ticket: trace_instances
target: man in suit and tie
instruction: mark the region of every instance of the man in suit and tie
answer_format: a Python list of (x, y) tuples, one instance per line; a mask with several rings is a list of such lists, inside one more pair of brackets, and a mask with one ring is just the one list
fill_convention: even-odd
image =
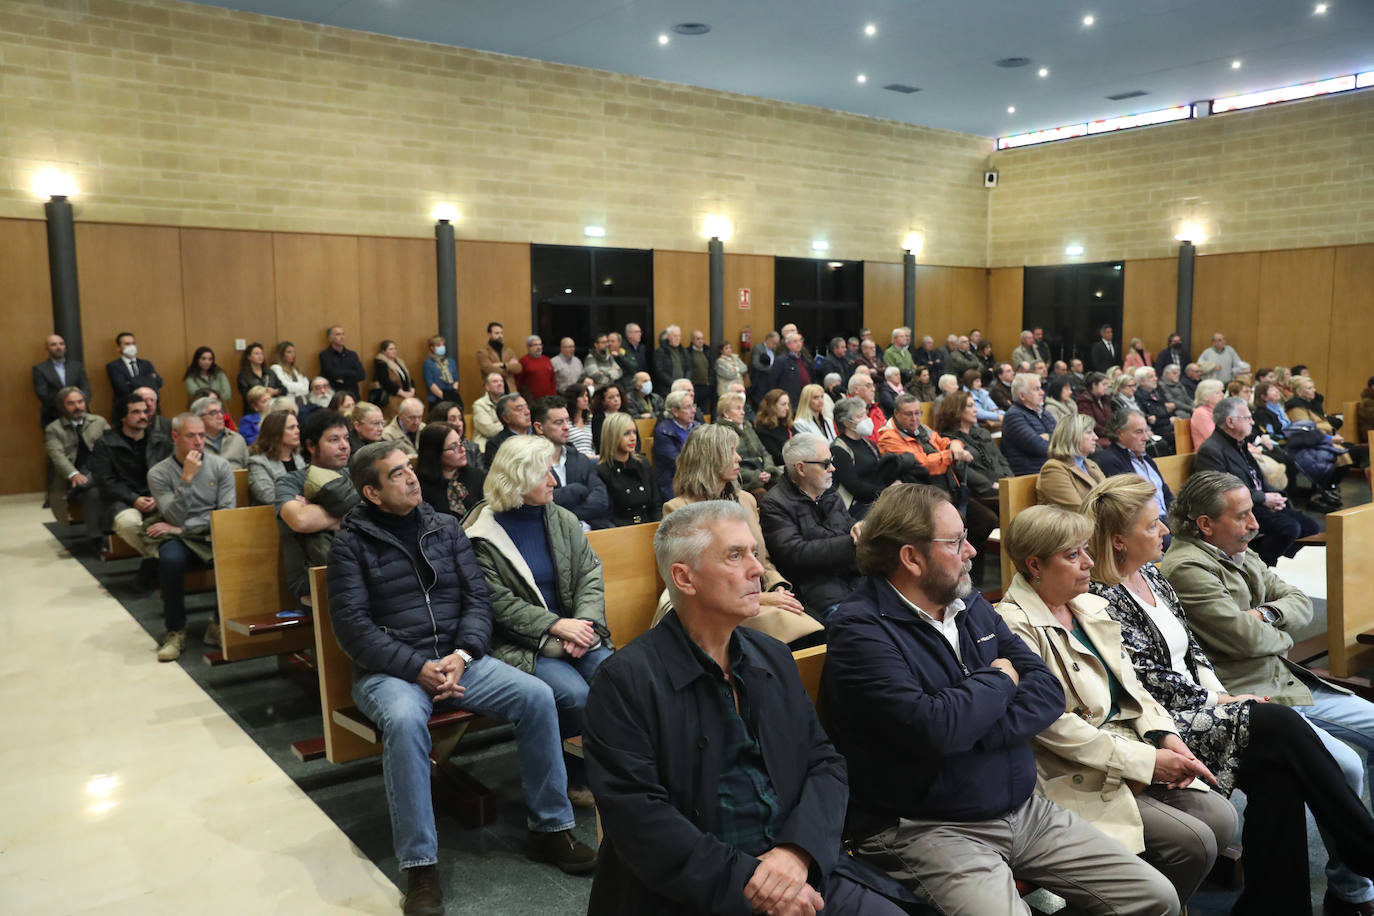
[[(1112, 443), (1094, 453), (1093, 459), (1108, 478), (1122, 474), (1135, 474), (1151, 484), (1155, 488), (1158, 507), (1163, 519), (1173, 501), (1173, 494), (1147, 449), (1153, 437), (1143, 412), (1123, 408), (1115, 411), (1105, 429)], [(1166, 534), (1165, 546), (1166, 550), (1172, 536)]]
[(773, 363), (776, 357), (775, 351), (780, 339), (778, 333), (774, 331), (769, 331), (761, 342), (752, 346), (750, 360), (750, 368), (753, 391), (753, 400), (756, 404), (767, 391), (767, 381), (770, 376)]
[(1100, 330), (1100, 340), (1092, 346), (1089, 357), (1089, 367), (1090, 371), (1106, 373), (1109, 368), (1121, 365), (1121, 355), (1116, 349), (1113, 341), (1114, 330), (1111, 324), (1104, 324)]
[(138, 351), (134, 333), (122, 330), (116, 337), (116, 347), (119, 354), (117, 358), (106, 364), (106, 371), (113, 390), (115, 407), (123, 403), (123, 399), (140, 387), (147, 387), (159, 391), (164, 381), (150, 361), (138, 358)]
[(67, 359), (66, 352), (67, 348), (64, 338), (57, 334), (47, 336), (46, 345), (49, 357), (32, 368), (34, 392), (40, 402), (41, 416), (41, 425), (45, 428), (63, 415), (62, 405), (56, 401), (55, 396), (64, 387), (78, 387), (88, 402), (90, 397), (90, 383), (83, 365), (79, 361)]

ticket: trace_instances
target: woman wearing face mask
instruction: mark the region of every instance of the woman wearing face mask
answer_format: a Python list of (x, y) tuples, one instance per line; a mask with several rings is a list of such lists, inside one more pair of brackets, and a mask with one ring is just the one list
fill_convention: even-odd
[(873, 432), (873, 420), (868, 416), (864, 402), (855, 396), (839, 400), (833, 408), (833, 418), (837, 434), (831, 443), (831, 456), (835, 463), (834, 479), (853, 519), (862, 520), (877, 497), (890, 481), (881, 479), (880, 466), (883, 459), (870, 438)]
[(458, 390), (458, 380), (456, 359), (447, 355), (445, 337), (436, 334), (429, 339), (429, 354), (422, 367), (422, 375), (426, 390), (428, 403), (433, 405), (441, 401), (453, 402), (462, 410), (463, 402)]

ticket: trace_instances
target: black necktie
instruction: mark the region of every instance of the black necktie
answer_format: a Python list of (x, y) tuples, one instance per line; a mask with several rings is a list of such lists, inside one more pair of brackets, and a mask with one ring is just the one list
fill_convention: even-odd
[(128, 366), (131, 378), (137, 378), (138, 374), (137, 369), (137, 363), (132, 359), (128, 361)]

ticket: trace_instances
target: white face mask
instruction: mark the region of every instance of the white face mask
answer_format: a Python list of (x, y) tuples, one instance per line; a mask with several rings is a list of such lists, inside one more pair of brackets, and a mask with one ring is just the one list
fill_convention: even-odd
[(874, 430), (874, 424), (871, 417), (865, 417), (856, 424), (855, 431), (860, 437), (865, 438), (871, 437)]
[(434, 351), (436, 356), (442, 357), (446, 355), (446, 345), (438, 345)]
[(136, 345), (132, 344), (124, 346), (121, 352), (124, 357), (131, 360), (136, 358), (138, 351)]
[(652, 381), (647, 381), (641, 384), (640, 389), (644, 395), (648, 395), (652, 393)]
[(586, 391), (589, 398), (594, 397), (594, 386), (587, 386)]

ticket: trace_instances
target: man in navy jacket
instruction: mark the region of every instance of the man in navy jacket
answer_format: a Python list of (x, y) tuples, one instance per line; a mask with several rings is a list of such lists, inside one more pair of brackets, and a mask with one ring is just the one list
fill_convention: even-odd
[(1004, 415), (1002, 429), (1002, 450), (1014, 473), (1019, 476), (1037, 474), (1048, 455), (1048, 440), (1056, 425), (1055, 418), (1043, 409), (1045, 396), (1039, 376), (1033, 373), (1018, 373), (1012, 380), (1011, 391), (1014, 402)]
[(1023, 913), (1013, 874), (1040, 884), (1092, 913), (1177, 914), (1177, 893), (1161, 874), (1083, 820), (1035, 793), (1037, 775), (1032, 738), (1065, 712), (1063, 688), (1035, 653), (1010, 631), (968, 579), (973, 553), (959, 514), (942, 491), (918, 484), (897, 484), (884, 491), (866, 517), (858, 545), (858, 564), (868, 577), (835, 612), (828, 625), (828, 650), (823, 686), (830, 734), (848, 763), (852, 778), (847, 830), (856, 853), (944, 912), (991, 914)]
[(595, 853), (573, 837), (574, 816), (569, 799), (554, 697), (548, 685), (487, 655), (492, 626), (489, 592), (472, 547), (454, 517), (438, 513), (422, 502), (419, 482), (397, 441), (365, 445), (350, 462), (350, 475), (363, 503), (345, 516), (330, 551), (327, 576), (330, 615), (337, 641), (356, 666), (352, 695), (361, 712), (382, 726), (383, 764), (396, 855), (408, 881), (404, 913), (442, 914), (442, 894), (436, 867), (438, 846), (431, 796), (428, 719), (436, 710), (467, 709), (514, 723), (529, 828), (527, 855), (571, 873), (585, 873), (595, 867)]

